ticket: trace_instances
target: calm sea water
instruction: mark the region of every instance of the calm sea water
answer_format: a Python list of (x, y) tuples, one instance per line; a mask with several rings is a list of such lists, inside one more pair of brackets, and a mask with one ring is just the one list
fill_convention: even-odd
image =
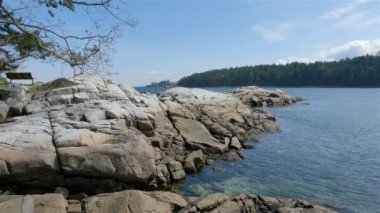
[[(248, 193), (282, 197), (295, 197), (329, 204), (343, 212), (380, 212), (380, 89), (317, 88), (283, 88), (283, 90), (295, 96), (300, 96), (308, 99), (309, 105), (298, 104), (287, 107), (266, 109), (277, 116), (282, 132), (273, 134), (267, 134), (262, 142), (258, 144), (256, 149), (242, 151), (248, 156), (245, 160), (234, 162), (227, 162), (219, 161), (212, 165), (204, 168), (202, 172), (194, 175), (188, 176), (181, 189), (182, 193), (186, 195), (200, 195), (215, 192), (222, 192), (230, 194)], [(229, 91), (233, 88), (207, 88), (216, 91)], [(213, 167), (222, 167), (224, 172), (214, 172)], [(159, 90), (151, 90), (150, 93), (155, 93)]]

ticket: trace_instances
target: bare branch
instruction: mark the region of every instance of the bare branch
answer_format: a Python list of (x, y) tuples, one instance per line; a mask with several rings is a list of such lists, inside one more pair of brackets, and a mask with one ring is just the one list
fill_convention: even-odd
[(112, 0), (101, 0), (97, 2), (78, 1), (72, 1), (72, 3), (76, 5), (89, 6), (108, 6), (111, 1)]
[[(110, 58), (105, 51), (109, 50), (111, 43), (117, 38), (120, 25), (127, 25), (134, 28), (138, 22), (122, 18), (114, 12), (115, 8), (110, 7), (111, 0), (85, 1), (70, 1), (70, 3), (53, 0), (40, 0), (36, 6), (32, 5), (33, 0), (25, 4), (20, 3), (19, 7), (9, 9), (3, 4), (3, 0), (0, 0), (0, 73), (5, 67), (16, 65), (28, 58), (33, 58), (45, 60), (56, 59), (67, 64), (75, 70), (95, 72), (97, 68), (105, 69), (104, 65), (109, 64)], [(39, 14), (32, 12), (37, 8), (45, 7), (55, 9), (59, 6), (69, 9), (70, 13), (74, 11), (74, 6), (78, 6), (86, 8), (94, 8), (99, 17), (104, 17), (104, 10), (112, 18), (117, 21), (109, 29), (104, 32), (102, 28), (89, 12), (87, 14), (96, 30), (86, 30), (86, 35), (80, 35), (70, 34), (61, 31), (63, 23), (57, 23), (53, 24), (49, 19), (38, 19)], [(53, 11), (48, 9), (49, 18), (57, 20)]]

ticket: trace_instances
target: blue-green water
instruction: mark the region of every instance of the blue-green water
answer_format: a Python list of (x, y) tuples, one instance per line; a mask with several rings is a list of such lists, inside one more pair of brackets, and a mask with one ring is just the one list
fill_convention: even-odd
[[(262, 194), (270, 196), (289, 197), (295, 197), (329, 204), (339, 209), (343, 212), (380, 212), (380, 89), (317, 88), (283, 88), (283, 90), (295, 96), (300, 96), (308, 99), (309, 105), (298, 104), (287, 107), (266, 109), (277, 117), (282, 130), (280, 133), (267, 134), (262, 143), (257, 144), (257, 148), (253, 150), (243, 150), (248, 157), (244, 160), (235, 162), (225, 162), (219, 161), (212, 165), (204, 168), (202, 172), (194, 175), (188, 176), (181, 191), (186, 195), (197, 195), (213, 192), (223, 192), (231, 194), (242, 193)], [(212, 171), (215, 166), (221, 167), (225, 170), (219, 173)], [(227, 91), (232, 88), (208, 88), (217, 91)]]

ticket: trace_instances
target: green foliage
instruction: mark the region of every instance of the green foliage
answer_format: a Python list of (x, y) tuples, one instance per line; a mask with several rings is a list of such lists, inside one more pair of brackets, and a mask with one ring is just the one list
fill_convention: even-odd
[(37, 35), (32, 37), (28, 34), (24, 33), (18, 33), (13, 42), (15, 44), (16, 48), (16, 50), (20, 52), (21, 55), (25, 55), (29, 53), (30, 52), (37, 51), (42, 52), (43, 50), (41, 45), (40, 45), (42, 42), (36, 39), (38, 37), (37, 32), (34, 32), (32, 33)]
[(9, 85), (8, 81), (4, 78), (0, 76), (0, 88), (4, 88), (8, 86)]
[(5, 21), (0, 24), (0, 54), (1, 52), (0, 61), (0, 72), (5, 71), (10, 71), (14, 70), (18, 67), (19, 61), (27, 57), (33, 57), (43, 59), (48, 55), (46, 51), (45, 52), (43, 46), (48, 46), (48, 43), (43, 42), (40, 38), (39, 31), (37, 30), (23, 31), (18, 28), (14, 23), (20, 23), (24, 20), (21, 18), (16, 18), (13, 13), (6, 10), (2, 7), (0, 10), (0, 18)]
[[(6, 71), (14, 71), (24, 61), (30, 59), (36, 59), (54, 63), (58, 61), (63, 62), (71, 67), (75, 71), (83, 72), (90, 70), (95, 73), (103, 70), (110, 61), (110, 56), (107, 51), (112, 49), (110, 46), (119, 35), (120, 27), (126, 25), (133, 27), (136, 22), (122, 19), (115, 11), (119, 9), (110, 5), (112, 0), (42, 0), (18, 1), (13, 4), (11, 0), (4, 2), (0, 0), (0, 73)], [(85, 11), (87, 15), (82, 17), (91, 24), (87, 26), (82, 26), (81, 32), (71, 34), (60, 28), (66, 24), (61, 22), (65, 16), (65, 12), (74, 12), (79, 7), (80, 12)], [(40, 11), (37, 13), (30, 13), (35, 9)], [(105, 16), (111, 17), (113, 21), (109, 21)], [(52, 18), (57, 15), (62, 17)], [(50, 15), (50, 19), (46, 17), (46, 15)]]
[(68, 9), (72, 11), (74, 11), (74, 5), (72, 0), (39, 0), (38, 3), (47, 7), (48, 9), (49, 7), (48, 12), (51, 17), (54, 17), (55, 15), (55, 13), (50, 8), (56, 9), (60, 7), (63, 7)]
[(244, 86), (248, 85), (269, 86), (315, 86), (338, 87), (380, 87), (380, 56), (373, 56), (367, 55), (348, 59), (343, 59), (339, 61), (327, 62), (317, 62), (308, 64), (296, 62), (284, 65), (268, 65), (248, 66), (222, 69), (193, 74), (179, 80), (178, 86), (196, 87), (219, 86)]
[(60, 78), (53, 81), (45, 83), (39, 84), (33, 84), (28, 86), (30, 94), (36, 94), (39, 92), (46, 91), (54, 89), (78, 85), (74, 82), (64, 78)]
[(71, 10), (74, 10), (74, 5), (72, 0), (40, 0), (38, 1), (40, 5), (44, 5), (49, 8), (59, 8), (57, 7), (61, 6), (65, 7)]

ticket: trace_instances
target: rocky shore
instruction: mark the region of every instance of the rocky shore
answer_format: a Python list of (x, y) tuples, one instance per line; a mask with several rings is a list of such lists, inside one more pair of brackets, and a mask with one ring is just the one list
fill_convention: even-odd
[(154, 212), (166, 213), (173, 212), (186, 213), (209, 212), (215, 213), (256, 212), (301, 213), (299, 212), (322, 213), (332, 213), (335, 212), (319, 205), (312, 204), (306, 201), (290, 199), (282, 199), (262, 196), (246, 195), (242, 194), (232, 197), (219, 193), (211, 194), (201, 198), (193, 197), (185, 197), (171, 192), (161, 191), (149, 191), (127, 190), (123, 191), (105, 194), (101, 194), (84, 198), (80, 200), (72, 199), (66, 200), (62, 194), (22, 195), (16, 195), (0, 196), (0, 212), (38, 212), (71, 213), (81, 213), (85, 212), (94, 213), (102, 213), (106, 212), (119, 213)]
[[(13, 209), (18, 212), (34, 208), (34, 212), (121, 212), (168, 212), (172, 211), (191, 212), (203, 211), (226, 212), (265, 212), (326, 212), (330, 210), (304, 202), (247, 195), (231, 197), (222, 194), (210, 195), (205, 198), (185, 198), (174, 193), (153, 190), (169, 189), (171, 185), (186, 178), (186, 174), (198, 172), (206, 162), (211, 163), (214, 159), (235, 160), (245, 158), (239, 149), (252, 147), (245, 141), (252, 140), (258, 141), (265, 132), (275, 132), (279, 130), (275, 117), (262, 110), (259, 106), (282, 106), (292, 104), (300, 100), (278, 90), (270, 91), (255, 87), (241, 88), (229, 94), (223, 94), (200, 89), (172, 88), (159, 95), (141, 94), (132, 88), (95, 76), (78, 76), (67, 86), (33, 93), (24, 87), (14, 87), (0, 90), (0, 212)], [(59, 79), (52, 83), (58, 86), (63, 79)], [(149, 190), (140, 191), (130, 189)]]

